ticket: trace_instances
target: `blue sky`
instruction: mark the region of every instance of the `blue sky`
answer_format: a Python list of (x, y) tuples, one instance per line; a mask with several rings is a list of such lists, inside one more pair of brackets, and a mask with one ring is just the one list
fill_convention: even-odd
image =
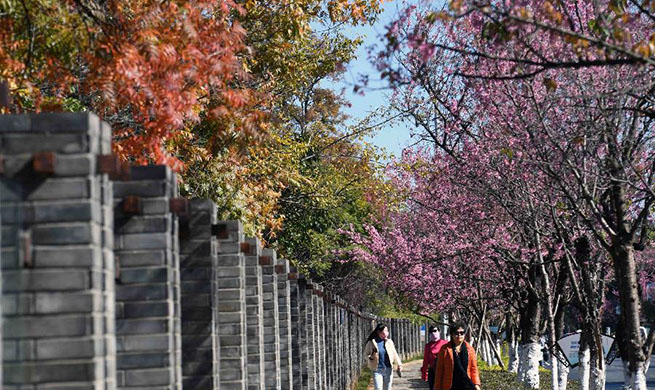
[[(349, 28), (348, 34), (362, 37), (364, 41), (357, 53), (357, 58), (348, 64), (343, 81), (332, 85), (335, 90), (345, 89), (345, 97), (351, 102), (351, 106), (343, 109), (354, 121), (367, 116), (372, 111), (386, 103), (389, 90), (374, 89), (382, 86), (377, 70), (372, 67), (368, 59), (367, 48), (374, 44), (382, 45), (380, 36), (384, 34), (385, 28), (398, 12), (395, 0), (383, 3), (384, 11), (373, 26), (365, 26), (354, 28)], [(406, 126), (401, 124), (384, 127), (365, 140), (385, 149), (387, 153), (400, 156), (403, 148), (411, 144), (410, 133)], [(372, 89), (366, 90), (363, 96), (353, 92), (353, 87), (361, 74), (368, 74)]]

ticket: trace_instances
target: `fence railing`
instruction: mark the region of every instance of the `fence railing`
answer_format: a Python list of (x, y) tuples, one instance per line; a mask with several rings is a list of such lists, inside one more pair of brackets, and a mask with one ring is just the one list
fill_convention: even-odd
[(212, 389), (231, 390), (297, 389), (301, 390), (348, 389), (362, 369), (364, 340), (377, 320), (388, 321), (396, 345), (404, 358), (422, 351), (419, 328), (406, 320), (383, 319), (363, 314), (294, 269), (271, 249), (263, 248), (258, 240), (246, 237), (239, 221), (217, 221), (215, 203), (206, 199), (180, 199), (175, 174), (164, 166), (127, 167), (111, 154), (111, 128), (91, 113), (0, 115), (0, 213), (2, 241), (2, 318), (3, 388), (14, 390)]

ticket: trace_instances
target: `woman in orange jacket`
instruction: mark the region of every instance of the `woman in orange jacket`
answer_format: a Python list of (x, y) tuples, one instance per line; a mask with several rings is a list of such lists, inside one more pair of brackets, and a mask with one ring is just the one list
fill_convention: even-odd
[(434, 390), (481, 390), (481, 384), (477, 364), (477, 358), (474, 350), (471, 345), (464, 340), (465, 332), (465, 324), (457, 323), (450, 327), (450, 342), (442, 347), (437, 358), (437, 364), (435, 376)]

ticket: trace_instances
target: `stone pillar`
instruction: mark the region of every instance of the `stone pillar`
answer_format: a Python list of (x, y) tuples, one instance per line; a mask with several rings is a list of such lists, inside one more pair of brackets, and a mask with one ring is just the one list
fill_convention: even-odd
[(405, 323), (404, 319), (399, 319), (398, 322), (398, 337), (400, 345), (401, 351), (401, 359), (404, 360), (407, 358), (407, 351), (405, 343), (406, 335)]
[(3, 389), (37, 389), (60, 390), (80, 389), (115, 390), (114, 282), (115, 274), (112, 229), (112, 188), (101, 155), (111, 154), (111, 128), (92, 113), (58, 113), (54, 114), (0, 115), (0, 129), (3, 175), (0, 181), (0, 199), (2, 217), (3, 363)]
[(288, 275), (290, 290), (290, 296), (291, 336), (292, 376), (294, 390), (302, 390), (302, 378), (305, 372), (305, 367), (302, 363), (301, 357), (304, 344), (302, 337), (302, 327), (304, 323), (300, 322), (302, 317), (301, 312), (300, 303), (302, 299), (300, 295), (300, 291), (298, 281), (298, 272), (294, 267), (290, 267), (290, 271)]
[(348, 381), (348, 372), (346, 363), (346, 359), (350, 360), (347, 354), (347, 323), (346, 312), (341, 299), (338, 297), (336, 298), (338, 311), (338, 329), (339, 355), (338, 353), (339, 358), (343, 360), (339, 366), (339, 389), (345, 390), (349, 384)]
[(328, 291), (324, 292), (323, 301), (325, 330), (326, 348), (326, 359), (325, 363), (328, 368), (326, 378), (326, 387), (329, 389), (334, 389), (335, 385), (334, 377), (339, 363), (334, 358), (334, 353), (336, 349), (336, 336), (335, 338), (336, 325), (333, 317), (334, 313), (332, 304), (330, 303), (331, 295)]
[(331, 361), (332, 367), (334, 367), (332, 379), (332, 384), (331, 388), (336, 389), (341, 389), (340, 381), (340, 377), (342, 365), (343, 362), (339, 359), (340, 353), (340, 338), (339, 309), (336, 299), (336, 295), (330, 294), (329, 300), (328, 300), (331, 312), (331, 325), (333, 342), (332, 340), (333, 350)]
[(248, 245), (248, 250), (245, 258), (246, 264), (246, 300), (247, 322), (248, 364), (248, 390), (265, 390), (264, 373), (264, 318), (263, 299), (262, 276), (262, 268), (259, 263), (260, 258), (262, 251), (262, 247), (259, 239), (253, 238), (249, 238), (245, 240)]
[(291, 353), (291, 315), (290, 292), (290, 286), (288, 278), (288, 274), (290, 270), (289, 262), (284, 259), (277, 259), (275, 269), (277, 281), (279, 325), (280, 353), (280, 366), (281, 390), (289, 390), (293, 389), (292, 358)]
[(348, 354), (350, 362), (349, 367), (349, 384), (356, 380), (359, 373), (357, 364), (357, 360), (355, 348), (356, 348), (356, 343), (355, 336), (357, 332), (357, 326), (356, 319), (354, 315), (350, 309), (348, 311), (348, 347), (349, 345)]
[(306, 390), (308, 389), (311, 378), (309, 357), (308, 320), (306, 293), (307, 287), (305, 276), (301, 274), (298, 274), (298, 295), (297, 293), (299, 315), (298, 319), (299, 339), (299, 345), (300, 351), (299, 353), (301, 369), (301, 389)]
[(224, 390), (246, 390), (247, 382), (246, 302), (245, 297), (245, 258), (242, 252), (242, 243), (244, 242), (243, 227), (239, 221), (219, 221), (216, 228), (218, 245), (218, 261), (216, 269), (216, 280), (218, 305), (217, 305), (220, 384), (219, 389)]
[(303, 389), (312, 390), (317, 390), (316, 383), (317, 378), (316, 367), (316, 356), (314, 332), (314, 312), (312, 296), (313, 298), (313, 287), (311, 279), (302, 278), (304, 288), (302, 289), (304, 297), (304, 302), (305, 322), (303, 338), (306, 340), (306, 353), (304, 354), (306, 357), (307, 377), (306, 386), (305, 385), (305, 380), (303, 377)]
[(217, 292), (214, 274), (218, 259), (216, 250), (217, 246), (211, 227), (216, 224), (216, 205), (209, 199), (192, 199), (190, 203), (190, 215), (187, 221), (182, 222), (180, 238), (181, 266), (182, 342), (182, 362), (183, 388), (187, 390), (196, 389), (218, 390), (219, 373), (218, 366), (218, 338), (216, 325), (217, 317)]
[(263, 250), (260, 260), (260, 264), (262, 268), (262, 276), (264, 319), (264, 333), (265, 385), (266, 389), (280, 389), (281, 383), (280, 358), (279, 315), (277, 285), (277, 276), (275, 272), (275, 264), (277, 260), (275, 251), (267, 248)]
[(322, 312), (322, 307), (320, 295), (322, 291), (321, 287), (317, 284), (313, 284), (312, 299), (314, 314), (313, 331), (314, 329), (314, 347), (315, 355), (314, 359), (315, 363), (317, 381), (316, 390), (325, 390), (324, 378), (325, 372), (325, 366), (323, 361), (325, 344), (324, 343), (323, 336), (324, 326)]
[(170, 211), (177, 193), (176, 177), (167, 166), (142, 166), (132, 168), (130, 181), (114, 183), (114, 203), (115, 253), (119, 267), (116, 290), (116, 316), (118, 387), (122, 389), (181, 389), (181, 361), (179, 267), (178, 230), (177, 217)]
[[(2, 282), (2, 278), (1, 265), (0, 267), (0, 319), (4, 318), (3, 317), (3, 312), (2, 306), (3, 308), (2, 297), (2, 289), (4, 284)], [(3, 362), (2, 345), (2, 341), (3, 335), (1, 321), (0, 324), (0, 362)], [(2, 390), (3, 381), (2, 370), (0, 366), (0, 390)], [(0, 224), (0, 244), (2, 239), (1, 228), (1, 221)], [(0, 265), (2, 264), (1, 249), (0, 251)], [(0, 222), (1, 220), (1, 211), (0, 212)], [(1, 199), (1, 194), (0, 197)], [(0, 208), (1, 209), (1, 204)]]

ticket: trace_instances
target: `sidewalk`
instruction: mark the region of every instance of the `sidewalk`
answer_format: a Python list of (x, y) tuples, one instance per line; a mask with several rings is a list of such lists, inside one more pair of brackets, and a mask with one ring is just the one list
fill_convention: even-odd
[[(418, 359), (404, 364), (403, 367), (402, 378), (398, 377), (395, 371), (392, 386), (393, 390), (419, 389), (428, 390), (428, 386), (427, 382), (422, 381), (421, 378), (420, 368), (422, 364), (422, 359)], [(372, 383), (370, 387), (370, 389), (373, 389)]]

